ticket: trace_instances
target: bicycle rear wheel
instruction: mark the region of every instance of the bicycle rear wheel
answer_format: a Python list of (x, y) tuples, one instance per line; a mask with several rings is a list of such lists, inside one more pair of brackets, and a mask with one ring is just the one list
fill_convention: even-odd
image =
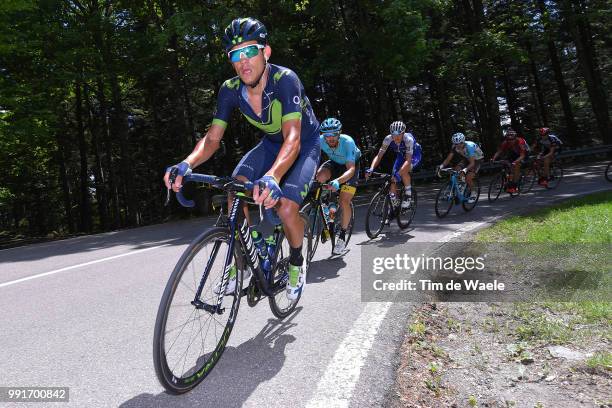
[(389, 214), (390, 202), (389, 197), (384, 190), (376, 193), (370, 202), (366, 216), (365, 222), (366, 232), (369, 238), (372, 239), (376, 238), (380, 233), (384, 227)]
[(440, 218), (444, 218), (448, 214), (454, 203), (454, 196), (452, 187), (451, 182), (448, 182), (442, 186), (436, 196), (435, 203), (435, 209), (436, 215)]
[[(475, 199), (473, 203), (470, 203), (466, 200), (462, 202), (462, 206), (464, 211), (468, 212), (472, 210), (476, 205), (479, 199), (480, 191), (480, 184), (478, 178), (475, 177), (472, 182), (473, 184), (473, 188), (475, 192)], [(472, 192), (467, 184), (464, 193), (464, 197), (472, 197)]]
[[(222, 355), (234, 325), (240, 302), (240, 293), (242, 286), (242, 269), (244, 265), (236, 242), (233, 256), (228, 256), (230, 236), (228, 229), (220, 227), (212, 228), (196, 238), (184, 252), (174, 269), (165, 288), (159, 307), (154, 331), (153, 352), (155, 371), (160, 382), (168, 392), (175, 394), (187, 392), (199, 384), (211, 371)], [(236, 266), (236, 283), (234, 292), (223, 295), (221, 309), (217, 309), (219, 287), (223, 277), (228, 278), (226, 261), (229, 257), (232, 266)], [(204, 284), (200, 297), (194, 302), (196, 292), (200, 284)]]
[(499, 173), (492, 179), (489, 185), (488, 194), (488, 201), (493, 202), (497, 200), (503, 190), (506, 183), (506, 177), (504, 173)]
[(302, 207), (300, 212), (305, 216), (307, 220), (307, 224), (311, 235), (310, 244), (310, 248), (308, 252), (309, 255), (308, 262), (311, 262), (317, 249), (323, 229), (323, 222), (319, 207), (316, 202), (310, 201)]
[(521, 180), (519, 186), (519, 193), (524, 194), (528, 193), (533, 188), (537, 175), (535, 170), (532, 165), (531, 167), (527, 169), (525, 173), (521, 176)]
[[(301, 292), (296, 300), (291, 301), (287, 298), (285, 289), (288, 277), (290, 246), (288, 241), (282, 232), (277, 242), (276, 259), (275, 265), (271, 275), (270, 286), (275, 292), (275, 297), (268, 297), (270, 307), (272, 312), (277, 318), (282, 319), (291, 314), (295, 309), (301, 297)], [(306, 268), (306, 275), (312, 257), (309, 253), (312, 238), (308, 224), (308, 219), (304, 214), (300, 214), (305, 226), (304, 239), (302, 245), (303, 250), (306, 249), (307, 253), (303, 255), (304, 259), (303, 268)]]
[(547, 185), (547, 189), (555, 189), (559, 184), (560, 183), (563, 176), (563, 169), (560, 165), (556, 163), (552, 163), (550, 166), (550, 176)]
[[(411, 203), (410, 207), (405, 209), (399, 208), (397, 214), (397, 222), (400, 229), (404, 229), (408, 228), (414, 217), (416, 212), (417, 204), (417, 192), (413, 185), (412, 187), (412, 194)], [(403, 196), (404, 192), (402, 188), (400, 195), (401, 202), (403, 203), (404, 198)]]

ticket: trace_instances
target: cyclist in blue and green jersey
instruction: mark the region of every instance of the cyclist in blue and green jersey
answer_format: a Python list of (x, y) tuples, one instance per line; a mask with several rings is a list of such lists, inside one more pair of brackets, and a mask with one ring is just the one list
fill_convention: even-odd
[(446, 167), (451, 161), (455, 154), (458, 154), (462, 158), (459, 163), (455, 166), (455, 170), (460, 170), (465, 176), (467, 184), (472, 192), (472, 196), (468, 199), (468, 203), (474, 203), (476, 200), (476, 192), (473, 191), (473, 179), (477, 174), (484, 159), (484, 155), (480, 147), (474, 142), (465, 140), (465, 135), (462, 133), (454, 133), (451, 139), (452, 143), (451, 151), (439, 167), (441, 169)]
[[(180, 187), (183, 175), (191, 169), (207, 161), (219, 147), (232, 112), (237, 108), (246, 119), (262, 132), (262, 140), (241, 159), (232, 176), (242, 181), (253, 181), (255, 185), (253, 196), (255, 202), (269, 208), (275, 207), (280, 218), (290, 246), (289, 277), (287, 284), (287, 297), (294, 301), (301, 292), (305, 281), (305, 271), (303, 267), (302, 245), (304, 233), (304, 225), (299, 215), (300, 204), (307, 193), (314, 178), (320, 156), (319, 125), (303, 86), (297, 75), (290, 69), (268, 63), (272, 48), (267, 43), (267, 30), (261, 22), (252, 18), (239, 18), (232, 21), (225, 30), (222, 43), (237, 76), (224, 82), (217, 97), (217, 108), (211, 125), (206, 135), (185, 160), (174, 167), (179, 171), (173, 188), (176, 192)], [(266, 185), (263, 190), (259, 190), (259, 184)], [(166, 185), (169, 186), (167, 173), (165, 177)], [(232, 287), (231, 279), (228, 290)]]
[(343, 253), (346, 246), (345, 235), (351, 219), (351, 202), (356, 191), (356, 185), (359, 173), (359, 161), (361, 154), (352, 137), (341, 133), (342, 125), (337, 118), (328, 118), (321, 123), (320, 132), (320, 143), (322, 152), (328, 156), (329, 160), (323, 163), (316, 174), (317, 182), (324, 183), (331, 179), (330, 183), (334, 191), (340, 190), (339, 198), (340, 206), (342, 210), (341, 229), (332, 254), (338, 255)]
[(396, 153), (396, 158), (393, 166), (392, 175), (392, 184), (390, 188), (391, 198), (396, 206), (397, 189), (396, 183), (402, 181), (404, 188), (404, 199), (400, 206), (405, 210), (411, 206), (412, 197), (411, 178), (410, 173), (420, 162), (422, 154), (420, 145), (415, 140), (414, 136), (410, 133), (406, 131), (406, 125), (400, 121), (395, 121), (390, 126), (390, 134), (384, 138), (380, 149), (377, 155), (373, 160), (370, 168), (366, 170), (366, 179), (380, 163), (385, 153), (389, 147)]
[(538, 152), (537, 159), (541, 159), (543, 162), (543, 169), (542, 176), (538, 179), (538, 184), (547, 187), (550, 176), (550, 166), (552, 162), (561, 149), (563, 143), (557, 136), (551, 133), (549, 128), (544, 127), (538, 129), (539, 135), (536, 139), (533, 146), (534, 150)]

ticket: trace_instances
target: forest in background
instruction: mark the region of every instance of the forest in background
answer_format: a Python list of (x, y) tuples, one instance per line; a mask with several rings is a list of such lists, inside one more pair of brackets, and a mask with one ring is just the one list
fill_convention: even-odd
[[(373, 0), (231, 1), (209, 0), (2, 0), (0, 8), (0, 234), (38, 236), (98, 232), (159, 222), (169, 215), (163, 204), (162, 177), (165, 167), (184, 159), (209, 126), (221, 82), (235, 75), (220, 44), (220, 34), (233, 17), (250, 16), (260, 19), (268, 28), (272, 50), (271, 62), (294, 69), (302, 81), (319, 121), (331, 115), (341, 119), (344, 132), (354, 137), (369, 162), (393, 120), (404, 120), (424, 149), (424, 168), (440, 162), (450, 147), (450, 135), (457, 130), (480, 143), (488, 156), (496, 149), (504, 128), (511, 125), (531, 142), (537, 127), (548, 126), (570, 147), (612, 143), (609, 105), (612, 8), (608, 0)], [(223, 148), (197, 171), (226, 175), (261, 136), (236, 112), (224, 139)], [(210, 202), (205, 194), (198, 201), (199, 212), (206, 212)]]

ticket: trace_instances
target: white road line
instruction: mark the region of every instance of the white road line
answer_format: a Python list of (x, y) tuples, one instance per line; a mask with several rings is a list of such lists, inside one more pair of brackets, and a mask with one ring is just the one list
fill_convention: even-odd
[(42, 273), (11, 281), (3, 283), (0, 283), (0, 288), (8, 286), (26, 281), (43, 277), (67, 271), (78, 268), (95, 264), (119, 258), (136, 254), (148, 251), (169, 245), (167, 244), (163, 244), (152, 247), (142, 249), (122, 254), (104, 258), (92, 261), (63, 268)]
[(341, 408), (348, 407), (355, 386), (359, 378), (361, 369), (370, 350), (378, 330), (392, 303), (386, 302), (382, 303), (368, 303), (348, 334), (339, 346), (319, 383), (313, 398), (307, 403), (306, 408)]

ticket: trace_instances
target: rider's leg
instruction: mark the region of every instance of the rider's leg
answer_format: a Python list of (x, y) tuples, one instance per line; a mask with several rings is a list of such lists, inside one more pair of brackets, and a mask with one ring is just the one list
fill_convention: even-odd
[(410, 173), (412, 169), (411, 162), (405, 161), (402, 165), (399, 171), (399, 174), (402, 180), (405, 189), (404, 194), (404, 198), (405, 200), (412, 196), (411, 177)]
[(550, 175), (550, 165), (552, 161), (552, 156), (548, 156), (543, 158), (543, 176), (544, 176), (547, 181)]
[(351, 209), (351, 205), (350, 205), (355, 193), (354, 187), (350, 186), (346, 186), (351, 188), (343, 188), (339, 196), (339, 201), (342, 212), (341, 228), (345, 231), (348, 227), (352, 216)]

